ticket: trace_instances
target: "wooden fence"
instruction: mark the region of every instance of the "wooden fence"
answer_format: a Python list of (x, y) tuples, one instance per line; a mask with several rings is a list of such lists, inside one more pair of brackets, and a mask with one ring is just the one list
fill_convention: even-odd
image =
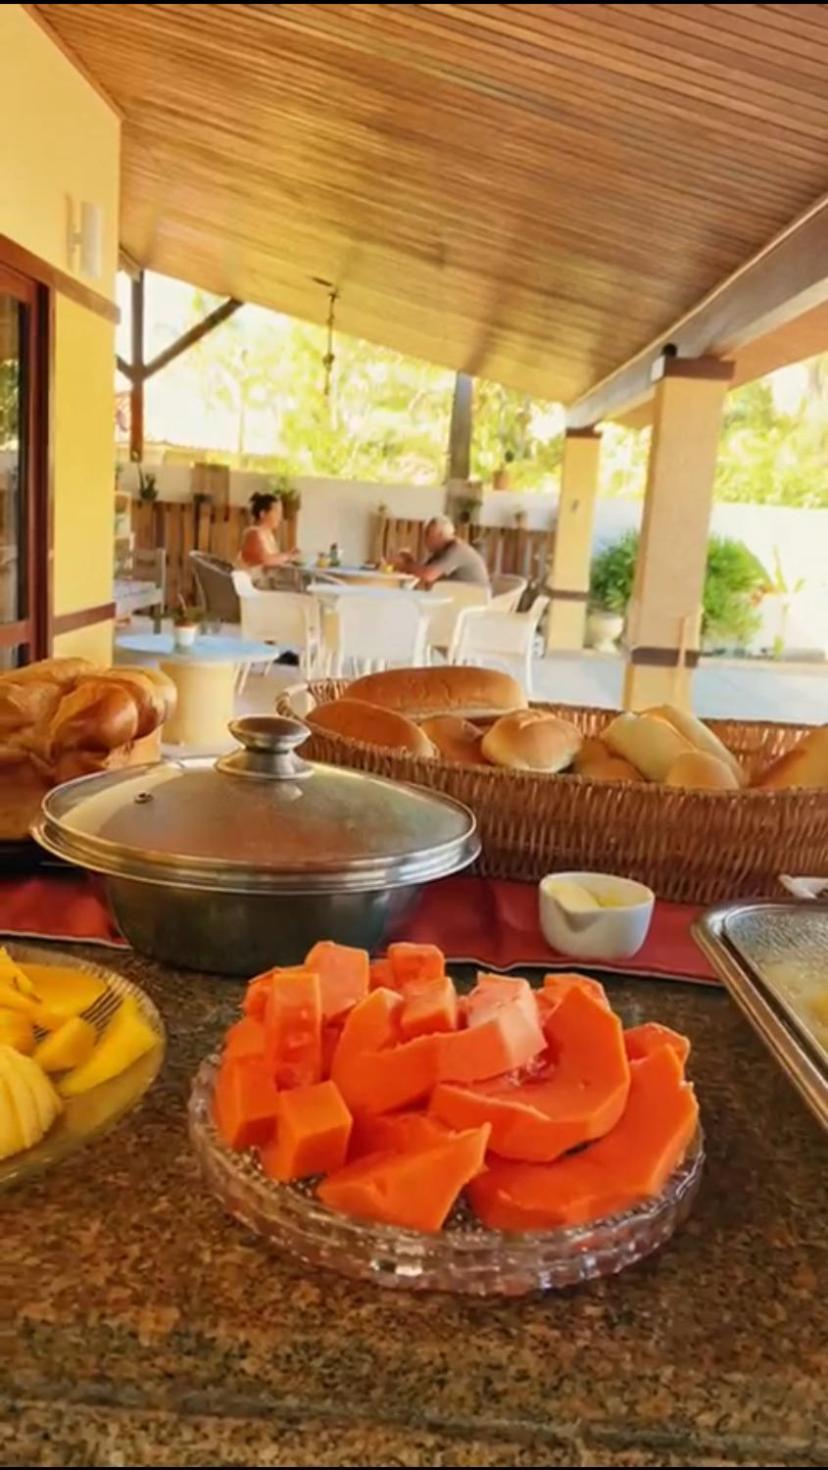
[[(510, 574), (525, 577), (531, 587), (545, 585), (554, 542), (554, 531), (529, 530), (523, 527), (490, 527), (474, 525), (458, 526), (458, 535), (463, 539), (470, 540), (483, 557), (491, 575)], [(424, 536), (426, 521), (381, 517), (376, 522), (373, 553), (374, 560), (391, 560), (402, 549), (409, 549), (419, 561), (424, 555)]]
[[(196, 598), (188, 554), (194, 550), (212, 554), (232, 564), (237, 556), (249, 518), (245, 506), (215, 505), (208, 502), (174, 502), (158, 500), (151, 502), (137, 500), (132, 502), (132, 525), (136, 550), (150, 550), (162, 548), (166, 551), (166, 604), (169, 609), (176, 607), (180, 597), (191, 604)], [(283, 549), (292, 549), (296, 544), (297, 520), (283, 521), (280, 538)]]

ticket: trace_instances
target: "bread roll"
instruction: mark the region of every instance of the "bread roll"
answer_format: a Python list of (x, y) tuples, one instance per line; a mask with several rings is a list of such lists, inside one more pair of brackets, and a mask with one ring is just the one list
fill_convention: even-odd
[(644, 714), (667, 722), (696, 749), (712, 756), (726, 765), (731, 769), (739, 785), (745, 784), (745, 773), (738, 759), (704, 723), (691, 714), (671, 705), (665, 705), (646, 710)]
[(49, 727), (50, 745), (55, 758), (68, 750), (108, 751), (130, 743), (136, 739), (139, 721), (137, 700), (122, 684), (104, 679), (96, 680), (84, 680), (75, 691), (64, 696)]
[(540, 710), (518, 710), (499, 719), (484, 735), (482, 743), (483, 755), (495, 765), (517, 769), (551, 772), (559, 772), (571, 764), (581, 745), (583, 739), (575, 725)]
[(0, 739), (10, 734), (36, 726), (47, 726), (55, 712), (62, 696), (59, 684), (46, 680), (32, 680), (26, 683), (0, 682)]
[(433, 745), (415, 723), (398, 713), (372, 705), (366, 701), (347, 698), (318, 706), (307, 716), (307, 723), (314, 729), (331, 732), (353, 739), (380, 746), (408, 752), (420, 756), (432, 757), (436, 754)]
[(828, 787), (828, 725), (812, 729), (790, 752), (778, 759), (758, 777), (755, 784), (760, 790), (775, 790), (798, 788), (815, 788)]
[(740, 782), (729, 764), (706, 752), (695, 749), (681, 754), (668, 771), (665, 780), (667, 786), (698, 790), (740, 790)]
[(72, 688), (79, 679), (93, 675), (98, 671), (96, 665), (84, 658), (52, 658), (39, 661), (19, 669), (10, 671), (2, 677), (2, 682), (27, 683), (33, 680), (51, 682), (65, 689)]
[[(124, 688), (135, 699), (138, 717), (137, 738), (141, 738), (151, 733), (165, 722), (167, 715), (167, 699), (161, 689), (148, 675), (146, 671), (130, 668), (116, 668), (100, 672), (95, 677), (95, 682), (111, 682)], [(81, 681), (77, 688), (82, 689), (86, 681)]]
[(639, 771), (627, 761), (620, 757), (612, 755), (608, 752), (604, 758), (585, 763), (578, 763), (574, 769), (582, 778), (599, 781), (620, 781), (641, 783), (646, 780)]
[(164, 701), (165, 706), (164, 723), (172, 717), (176, 710), (178, 702), (178, 690), (176, 685), (167, 673), (158, 668), (142, 666), (133, 670), (151, 681), (159, 691)]
[(440, 715), (421, 722), (420, 728), (436, 749), (437, 755), (443, 759), (464, 764), (488, 765), (481, 748), (483, 733), (477, 726), (459, 717), (452, 715)]
[(397, 669), (366, 676), (355, 681), (348, 688), (347, 697), (397, 712), (417, 720), (440, 714), (452, 714), (471, 719), (480, 714), (501, 713), (526, 707), (527, 701), (521, 686), (510, 676), (503, 672), (464, 666)]
[(587, 737), (583, 739), (582, 744), (573, 762), (573, 770), (578, 774), (583, 774), (586, 766), (602, 763), (609, 759), (613, 759), (612, 754), (607, 746), (599, 737)]
[(629, 762), (649, 780), (664, 781), (668, 771), (680, 755), (695, 747), (670, 724), (654, 716), (626, 713), (618, 716), (603, 732), (603, 739), (612, 752)]

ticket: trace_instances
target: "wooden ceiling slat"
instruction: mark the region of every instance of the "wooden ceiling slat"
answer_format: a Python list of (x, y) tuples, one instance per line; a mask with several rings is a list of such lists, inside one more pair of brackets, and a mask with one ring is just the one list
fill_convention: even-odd
[(208, 289), (322, 321), (328, 302), (313, 276), (336, 280), (342, 291), (337, 319), (344, 330), (548, 397), (577, 398), (633, 356), (803, 211), (828, 187), (828, 13), (825, 6), (682, 4), (195, 4), (45, 4), (36, 8), (124, 111), (122, 241), (132, 257)]

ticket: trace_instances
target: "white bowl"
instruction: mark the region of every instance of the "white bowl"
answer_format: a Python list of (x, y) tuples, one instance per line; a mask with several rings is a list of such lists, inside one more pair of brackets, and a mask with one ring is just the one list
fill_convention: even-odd
[[(630, 958), (642, 947), (650, 927), (655, 901), (654, 892), (643, 884), (614, 875), (584, 872), (562, 872), (546, 875), (539, 885), (540, 926), (549, 945), (561, 953), (583, 960), (612, 960)], [(598, 899), (611, 896), (615, 901), (612, 907), (573, 912), (560, 902), (554, 891), (555, 881), (567, 880), (590, 892)]]

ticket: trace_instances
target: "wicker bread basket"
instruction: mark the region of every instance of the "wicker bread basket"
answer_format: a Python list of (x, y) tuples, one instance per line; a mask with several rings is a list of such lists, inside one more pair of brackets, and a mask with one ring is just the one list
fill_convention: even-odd
[[(649, 884), (662, 899), (709, 904), (733, 898), (777, 895), (780, 873), (828, 876), (828, 790), (789, 790), (774, 792), (694, 792), (653, 784), (598, 782), (569, 775), (550, 775), (466, 765), (412, 756), (325, 732), (314, 732), (302, 750), (308, 757), (434, 788), (465, 803), (477, 816), (483, 847), (477, 870), (487, 876), (536, 881), (551, 870), (587, 870), (616, 872)], [(756, 722), (709, 721), (712, 728), (752, 774), (795, 745), (810, 727)], [(575, 723), (585, 736), (598, 736), (618, 711), (563, 705), (538, 705)], [(309, 692), (318, 704), (342, 695), (348, 681), (326, 680), (309, 684)], [(279, 701), (280, 713), (292, 713), (289, 694)]]

